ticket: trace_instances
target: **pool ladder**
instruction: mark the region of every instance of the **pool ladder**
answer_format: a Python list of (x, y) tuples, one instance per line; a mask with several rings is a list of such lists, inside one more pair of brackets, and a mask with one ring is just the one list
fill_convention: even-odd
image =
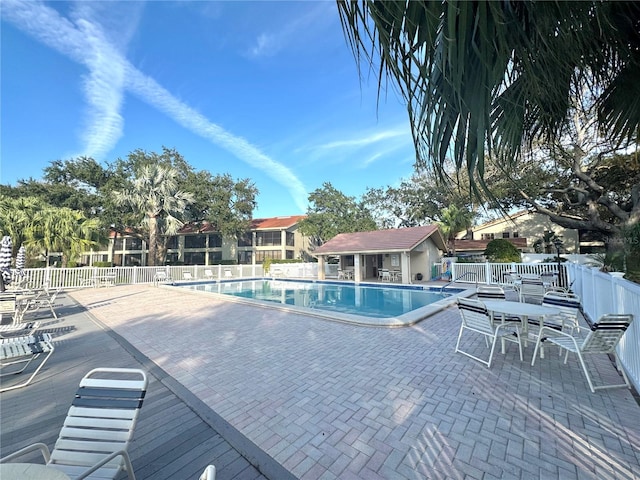
[(467, 275), (471, 275), (475, 276), (476, 280), (476, 289), (478, 284), (477, 279), (477, 274), (474, 272), (465, 272), (465, 273), (455, 279), (448, 282), (448, 283), (441, 287), (440, 292), (442, 294), (444, 294), (444, 289), (448, 286), (454, 283), (459, 280), (464, 279)]

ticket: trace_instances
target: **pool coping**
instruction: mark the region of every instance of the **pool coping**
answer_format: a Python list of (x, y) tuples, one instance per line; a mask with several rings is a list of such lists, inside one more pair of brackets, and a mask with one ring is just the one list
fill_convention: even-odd
[[(428, 305), (395, 317), (380, 318), (336, 312), (318, 310), (311, 307), (302, 307), (256, 299), (251, 299), (213, 292), (208, 292), (191, 289), (183, 289), (188, 293), (211, 296), (218, 299), (230, 302), (264, 307), (276, 310), (300, 314), (335, 322), (370, 327), (383, 327), (387, 328), (410, 327), (443, 310), (456, 303), (457, 298), (475, 295), (475, 289), (464, 289), (460, 292)], [(251, 277), (225, 280), (215, 280), (188, 282), (174, 282), (170, 285), (160, 285), (165, 288), (174, 288), (178, 286), (190, 286), (202, 284), (208, 284), (229, 283), (243, 281), (276, 280), (281, 281), (313, 283), (320, 283), (336, 285), (344, 285), (343, 282), (320, 280), (298, 279), (275, 279), (268, 277)], [(376, 283), (361, 282), (354, 284), (359, 286), (380, 287), (389, 287), (400, 289), (429, 290), (429, 286), (396, 284), (391, 285)], [(452, 287), (459, 291), (459, 287)]]

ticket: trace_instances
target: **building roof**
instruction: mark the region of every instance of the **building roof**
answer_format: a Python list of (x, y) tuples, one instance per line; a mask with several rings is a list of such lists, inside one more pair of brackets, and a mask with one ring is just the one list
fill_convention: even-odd
[[(250, 230), (260, 230), (275, 229), (280, 230), (292, 227), (298, 223), (306, 217), (306, 215), (298, 215), (296, 216), (283, 216), (258, 219), (252, 219), (250, 225)], [(184, 224), (177, 233), (179, 234), (217, 233), (217, 229), (215, 225), (205, 221), (203, 222), (197, 222)]]
[[(477, 252), (481, 253), (486, 249), (487, 245), (491, 240), (487, 239), (485, 240), (455, 240), (455, 246), (456, 252)], [(521, 250), (527, 248), (527, 237), (518, 237), (514, 238), (504, 239), (511, 243), (517, 248)]]
[(282, 229), (289, 228), (295, 225), (301, 221), (306, 218), (306, 215), (295, 215), (293, 216), (281, 216), (268, 218), (258, 219), (253, 219), (251, 223), (251, 229)]
[(446, 250), (445, 244), (437, 225), (430, 225), (418, 227), (380, 230), (364, 232), (348, 233), (339, 234), (312, 252), (314, 256), (323, 255), (338, 255), (377, 252), (396, 252), (411, 251), (428, 238), (432, 239), (438, 248)]

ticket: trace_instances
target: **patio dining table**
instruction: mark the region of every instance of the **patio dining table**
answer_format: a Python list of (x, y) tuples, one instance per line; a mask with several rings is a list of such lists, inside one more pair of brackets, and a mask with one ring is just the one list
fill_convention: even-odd
[[(540, 318), (540, 326), (543, 326), (545, 317), (556, 315), (561, 313), (560, 309), (555, 307), (538, 305), (521, 302), (517, 302), (500, 300), (487, 300), (482, 302), (484, 303), (488, 311), (494, 314), (513, 316), (517, 316), (521, 319), (522, 327), (522, 332), (525, 342), (525, 347), (529, 335), (528, 326), (528, 321), (529, 317)], [(504, 352), (504, 342), (503, 344), (503, 354)]]

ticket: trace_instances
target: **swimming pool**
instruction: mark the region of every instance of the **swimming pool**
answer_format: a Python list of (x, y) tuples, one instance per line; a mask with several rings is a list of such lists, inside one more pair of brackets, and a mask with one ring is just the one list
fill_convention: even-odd
[(396, 326), (411, 325), (444, 308), (455, 301), (455, 296), (463, 294), (465, 290), (448, 288), (442, 295), (440, 287), (408, 286), (381, 286), (377, 284), (358, 284), (326, 281), (280, 280), (260, 278), (240, 281), (231, 281), (183, 283), (178, 287), (199, 292), (216, 295), (222, 295), (229, 300), (254, 303), (275, 308), (287, 309), (334, 320), (366, 325), (387, 326)]

